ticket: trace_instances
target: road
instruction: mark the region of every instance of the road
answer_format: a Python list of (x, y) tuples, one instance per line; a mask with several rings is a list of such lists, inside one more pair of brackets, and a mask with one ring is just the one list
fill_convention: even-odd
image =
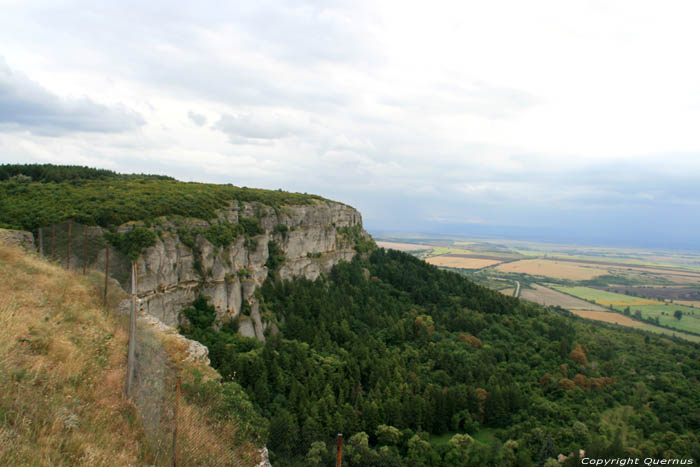
[(513, 296), (517, 298), (519, 296), (520, 290), (520, 282), (516, 280), (516, 287)]

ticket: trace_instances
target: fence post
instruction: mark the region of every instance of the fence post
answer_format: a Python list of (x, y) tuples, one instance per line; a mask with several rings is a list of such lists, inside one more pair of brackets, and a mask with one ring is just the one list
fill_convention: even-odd
[(84, 226), (83, 229), (84, 233), (83, 237), (83, 274), (85, 275), (87, 272), (87, 226)]
[(55, 225), (52, 226), (51, 235), (51, 243), (50, 247), (51, 253), (51, 259), (53, 260), (55, 257)]
[(343, 439), (343, 434), (338, 432), (337, 437), (337, 446), (336, 463), (336, 467), (341, 467), (342, 463), (342, 459)]
[(68, 224), (68, 235), (67, 256), (67, 269), (70, 270), (71, 254), (71, 237), (72, 223), (69, 219)]
[(174, 423), (173, 440), (173, 444), (172, 463), (173, 467), (177, 467), (178, 463), (177, 446), (177, 439), (178, 419), (179, 405), (181, 394), (181, 376), (177, 376), (176, 390), (174, 412)]
[(38, 230), (38, 246), (39, 256), (42, 257), (43, 255), (43, 239), (42, 230), (41, 226)]
[(104, 302), (105, 308), (107, 305), (107, 298), (109, 279), (109, 268), (110, 252), (110, 248), (109, 243), (107, 243), (106, 248), (105, 276), (104, 297)]
[(131, 285), (132, 291), (130, 316), (129, 337), (128, 345), (127, 366), (126, 384), (125, 391), (128, 399), (131, 395), (131, 388), (134, 371), (135, 348), (136, 330), (136, 263), (132, 263)]

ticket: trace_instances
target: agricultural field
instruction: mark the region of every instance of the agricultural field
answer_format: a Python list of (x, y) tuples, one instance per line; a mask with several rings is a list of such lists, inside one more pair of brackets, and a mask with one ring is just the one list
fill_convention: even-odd
[(501, 263), (502, 261), (495, 259), (491, 259), (469, 255), (443, 255), (441, 256), (434, 256), (426, 258), (426, 262), (440, 267), (444, 267), (464, 269), (479, 269)]
[(607, 308), (600, 306), (544, 286), (534, 284), (532, 289), (523, 289), (520, 296), (522, 299), (541, 304), (545, 306), (559, 306), (582, 318), (600, 321), (634, 328), (660, 334), (671, 335), (675, 335), (694, 342), (700, 342), (700, 336), (679, 332), (637, 320), (618, 312), (611, 311)]
[(700, 254), (693, 252), (658, 251), (563, 245), (507, 240), (448, 239), (412, 238), (405, 242), (394, 238), (377, 244), (409, 252), (435, 266), (459, 270), (480, 284), (509, 295), (513, 295), (516, 281), (521, 284), (520, 298), (548, 306), (559, 306), (583, 317), (670, 335), (676, 334), (693, 341), (700, 341)]
[(629, 313), (647, 320), (657, 320), (658, 324), (671, 328), (700, 334), (700, 310), (678, 304), (624, 295), (586, 287), (576, 287), (554, 286), (555, 290), (586, 300), (593, 301), (597, 304), (612, 308), (618, 311), (623, 311), (629, 308)]
[(546, 306), (559, 306), (571, 311), (576, 310), (601, 311), (608, 312), (605, 308), (557, 291), (551, 288), (536, 284), (533, 284), (533, 289), (522, 288), (520, 297), (525, 300), (537, 303)]
[(432, 248), (431, 246), (418, 244), (384, 241), (376, 241), (377, 245), (382, 248), (391, 249), (406, 252), (421, 251), (428, 250)]
[(507, 288), (503, 289), (497, 290), (501, 293), (507, 296), (514, 296), (515, 288)]
[(589, 280), (602, 275), (608, 274), (608, 270), (598, 267), (587, 265), (577, 264), (564, 261), (545, 259), (528, 259), (505, 263), (495, 267), (496, 270), (508, 273), (512, 273), (527, 274), (533, 276), (548, 277), (556, 279), (564, 279), (577, 281), (582, 280)]
[(687, 304), (680, 301), (685, 301), (691, 303), (700, 303), (700, 287), (668, 286), (663, 287), (653, 286), (630, 286), (610, 285), (606, 287), (594, 287), (606, 291), (620, 294), (631, 295), (650, 299), (654, 299), (662, 301), (667, 300), (673, 301), (680, 304)]

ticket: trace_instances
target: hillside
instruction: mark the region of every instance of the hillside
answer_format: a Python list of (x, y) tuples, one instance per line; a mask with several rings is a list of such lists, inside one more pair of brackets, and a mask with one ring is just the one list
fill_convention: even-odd
[(488, 290), (455, 273), (443, 271), (403, 252), (379, 250), (336, 266), (328, 276), (317, 280), (267, 281), (262, 289), (261, 307), (280, 318), (280, 332), (262, 345), (211, 326), (213, 311), (201, 302), (186, 312), (192, 324), (183, 328), (183, 333), (208, 345), (212, 363), (225, 377), (234, 377), (246, 390), (259, 412), (270, 420), (270, 449), (274, 466), (330, 465), (333, 455), (333, 435), (341, 430), (348, 440), (346, 463), (351, 466), (542, 465), (546, 460), (583, 449), (593, 458), (635, 457), (700, 459), (700, 347), (692, 344), (582, 320)]
[[(0, 465), (165, 465), (170, 459), (157, 458), (133, 405), (124, 398), (124, 390), (127, 337), (124, 316), (113, 312), (105, 313), (99, 292), (103, 280), (100, 274), (77, 275), (4, 244), (0, 248)], [(185, 348), (177, 340), (159, 336), (183, 379), (183, 395), (180, 412), (180, 459), (188, 465), (221, 465), (221, 459), (228, 455), (228, 465), (252, 465), (257, 461), (260, 442), (239, 428), (238, 415), (224, 413), (226, 386), (217, 382), (218, 375), (207, 367), (187, 361)], [(209, 462), (198, 447), (202, 443), (217, 447), (221, 452)], [(114, 308), (125, 295), (115, 287), (109, 297), (110, 308)]]

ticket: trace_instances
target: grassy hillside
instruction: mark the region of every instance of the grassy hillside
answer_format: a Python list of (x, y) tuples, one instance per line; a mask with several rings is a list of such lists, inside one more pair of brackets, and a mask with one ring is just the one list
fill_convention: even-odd
[[(147, 440), (135, 407), (123, 397), (127, 340), (123, 318), (104, 311), (98, 292), (103, 279), (99, 275), (79, 276), (11, 247), (0, 245), (0, 465), (160, 465), (168, 459), (155, 459), (154, 451)], [(254, 432), (247, 429), (248, 420), (241, 415), (250, 405), (235, 384), (221, 385), (214, 370), (185, 361), (185, 350), (178, 341), (161, 336), (162, 341), (176, 368), (183, 378), (183, 393), (179, 421), (180, 458), (185, 465), (253, 465), (257, 455), (257, 448), (265, 439), (253, 441)], [(109, 297), (110, 306), (116, 304), (123, 296), (116, 289)], [(211, 452), (212, 445), (218, 451), (214, 457)], [(222, 464), (222, 456), (232, 460)]]
[(325, 200), (320, 196), (272, 190), (255, 189), (230, 185), (180, 182), (169, 177), (146, 175), (124, 175), (105, 170), (82, 167), (42, 165), (1, 165), (0, 170), (0, 227), (34, 231), (39, 227), (70, 219), (84, 224), (111, 227), (129, 221), (150, 221), (160, 216), (178, 216), (210, 219), (215, 217), (215, 210), (226, 207), (233, 200), (262, 203), (274, 207), (295, 204), (309, 204)]

